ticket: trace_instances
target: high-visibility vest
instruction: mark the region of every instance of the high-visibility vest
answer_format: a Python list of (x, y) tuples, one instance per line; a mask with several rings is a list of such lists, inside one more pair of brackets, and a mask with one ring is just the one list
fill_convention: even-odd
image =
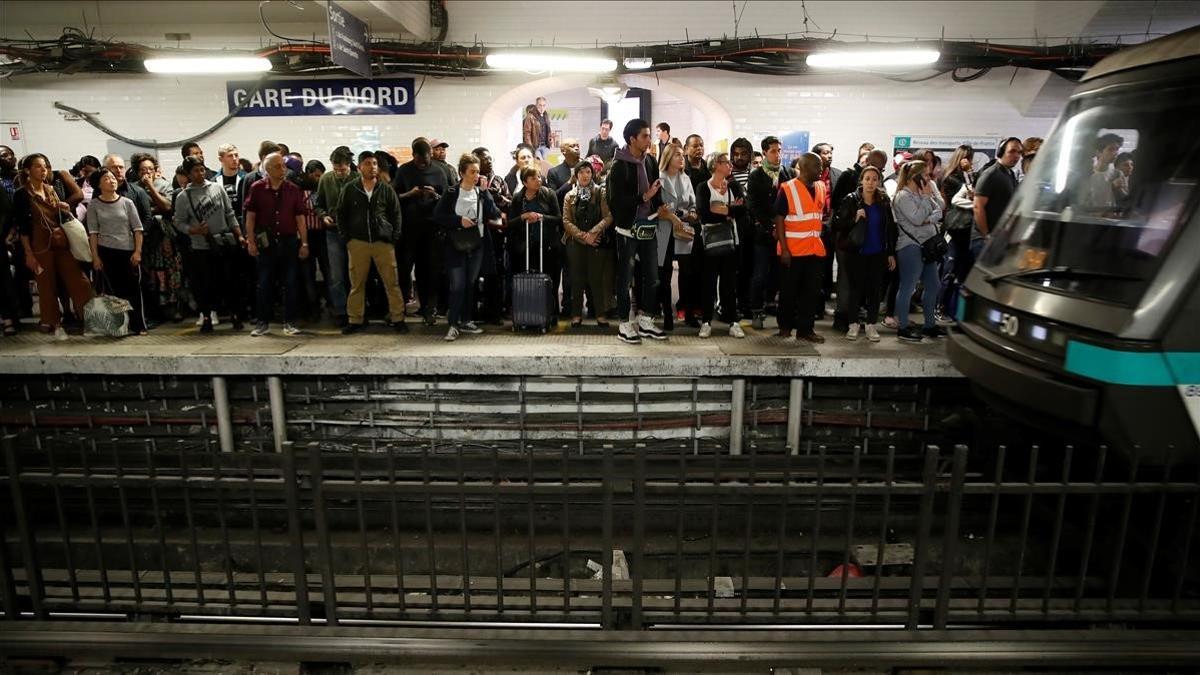
[(824, 185), (818, 181), (814, 185), (815, 196), (800, 179), (796, 178), (782, 183), (780, 187), (786, 197), (788, 204), (788, 215), (784, 216), (785, 240), (789, 253), (793, 256), (826, 256), (826, 251), (821, 237), (822, 233), (823, 207), (825, 200)]

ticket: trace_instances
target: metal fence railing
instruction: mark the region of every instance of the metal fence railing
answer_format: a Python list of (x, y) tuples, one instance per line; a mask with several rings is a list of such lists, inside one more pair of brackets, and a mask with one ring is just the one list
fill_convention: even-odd
[(272, 617), (305, 623), (352, 624), (361, 620), (547, 622), (619, 628), (728, 624), (773, 626), (840, 624), (919, 628), (965, 625), (1196, 624), (1200, 619), (1196, 532), (1200, 487), (1195, 467), (1132, 466), (1100, 450), (924, 448), (916, 451), (813, 448), (812, 452), (696, 455), (685, 443), (676, 454), (607, 446), (584, 454), (564, 445), (561, 454), (476, 449), (465, 445), (346, 452), (284, 442), (282, 452), (159, 449), (149, 440), (141, 450), (81, 441), (76, 446), (28, 447), (7, 435), (0, 489), (4, 544), (0, 549), (0, 594), (5, 619), (52, 619), (61, 613), (117, 614), (132, 618)]

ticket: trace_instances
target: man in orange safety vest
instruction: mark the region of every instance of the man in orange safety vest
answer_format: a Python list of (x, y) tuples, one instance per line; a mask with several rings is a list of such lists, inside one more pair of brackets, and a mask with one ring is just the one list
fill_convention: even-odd
[(788, 338), (795, 329), (797, 340), (823, 344), (824, 338), (814, 332), (814, 318), (812, 309), (818, 301), (826, 249), (821, 239), (823, 212), (825, 201), (824, 184), (819, 181), (823, 166), (820, 156), (812, 152), (803, 154), (797, 161), (796, 178), (781, 184), (775, 203), (775, 222), (781, 268), (780, 290), (781, 294), (778, 316), (781, 337)]

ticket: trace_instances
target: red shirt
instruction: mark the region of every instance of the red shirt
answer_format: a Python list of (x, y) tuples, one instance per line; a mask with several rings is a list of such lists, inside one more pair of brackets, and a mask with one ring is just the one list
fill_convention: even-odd
[(255, 213), (255, 231), (267, 231), (278, 236), (297, 235), (297, 216), (307, 216), (308, 210), (302, 190), (292, 182), (285, 179), (278, 190), (271, 189), (269, 176), (253, 183), (244, 202), (244, 213)]
[(831, 172), (829, 168), (825, 168), (819, 180), (824, 184), (825, 190), (825, 197), (823, 205), (823, 217), (828, 218), (831, 211), (831, 196), (832, 192), (831, 179)]

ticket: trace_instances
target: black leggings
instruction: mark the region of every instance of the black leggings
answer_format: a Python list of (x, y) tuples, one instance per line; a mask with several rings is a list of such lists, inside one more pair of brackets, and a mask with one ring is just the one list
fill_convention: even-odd
[(879, 319), (879, 311), (887, 257), (884, 253), (865, 255), (847, 251), (844, 255), (849, 275), (849, 296), (847, 306), (851, 315), (847, 317), (851, 324), (857, 323), (858, 309), (864, 302), (867, 310), (866, 323), (869, 325), (877, 323)]

